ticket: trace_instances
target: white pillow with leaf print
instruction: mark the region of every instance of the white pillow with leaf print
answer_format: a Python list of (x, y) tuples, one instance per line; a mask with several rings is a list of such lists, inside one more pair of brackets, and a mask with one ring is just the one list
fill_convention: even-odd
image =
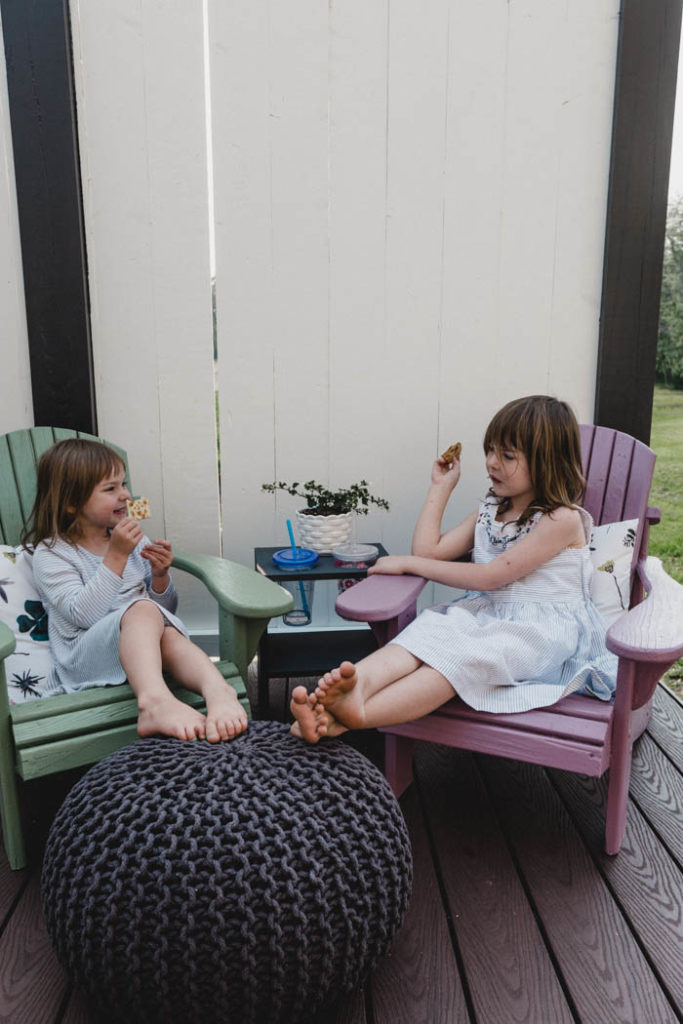
[(630, 574), (638, 523), (638, 518), (593, 527), (590, 543), (591, 558), (595, 570), (591, 582), (591, 597), (609, 627), (629, 606), (630, 592)]
[(0, 618), (12, 631), (16, 640), (16, 650), (4, 661), (10, 704), (19, 704), (44, 696), (46, 690), (47, 678), (53, 663), (47, 634), (47, 616), (33, 580), (32, 556), (23, 549), (0, 545)]

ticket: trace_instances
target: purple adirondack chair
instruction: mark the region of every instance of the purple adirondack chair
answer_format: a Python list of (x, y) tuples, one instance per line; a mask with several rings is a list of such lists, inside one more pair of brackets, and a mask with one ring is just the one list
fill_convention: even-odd
[[(583, 467), (587, 483), (583, 503), (597, 525), (639, 518), (632, 565), (630, 610), (619, 617), (607, 631), (607, 647), (619, 657), (616, 694), (612, 703), (573, 694), (546, 708), (517, 714), (494, 714), (472, 710), (457, 697), (424, 718), (382, 729), (385, 734), (385, 775), (398, 796), (411, 781), (413, 745), (419, 739), (600, 777), (610, 768), (606, 814), (605, 849), (608, 854), (617, 854), (625, 831), (632, 747), (647, 725), (654, 690), (660, 677), (683, 653), (683, 588), (664, 573), (660, 560), (647, 556), (649, 525), (659, 522), (659, 510), (647, 506), (656, 455), (647, 446), (623, 433), (606, 428), (581, 425)], [(416, 615), (416, 601), (426, 581), (417, 577), (376, 575), (361, 582), (337, 598), (336, 610), (344, 618), (370, 623), (380, 645), (388, 642)]]

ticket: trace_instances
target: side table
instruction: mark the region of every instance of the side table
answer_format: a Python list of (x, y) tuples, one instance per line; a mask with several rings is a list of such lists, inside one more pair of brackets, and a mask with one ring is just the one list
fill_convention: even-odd
[[(376, 649), (377, 645), (371, 630), (367, 628), (335, 630), (323, 629), (293, 628), (291, 632), (274, 634), (265, 631), (259, 644), (258, 665), (257, 718), (265, 718), (270, 714), (269, 680), (276, 677), (309, 676), (320, 675), (345, 659), (356, 661)], [(332, 555), (320, 555), (318, 562), (312, 568), (295, 572), (284, 571), (273, 562), (272, 555), (283, 547), (258, 547), (254, 549), (255, 569), (274, 581), (363, 579), (367, 573), (367, 568), (356, 568), (337, 564)], [(378, 549), (378, 557), (387, 555), (385, 548), (379, 542), (370, 542)]]

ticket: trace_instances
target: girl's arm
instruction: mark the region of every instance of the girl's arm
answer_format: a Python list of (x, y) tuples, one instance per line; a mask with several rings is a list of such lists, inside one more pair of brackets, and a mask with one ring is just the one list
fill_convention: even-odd
[(538, 523), (528, 535), (486, 564), (450, 563), (435, 559), (411, 555), (407, 556), (390, 556), (380, 559), (368, 570), (368, 574), (380, 573), (391, 574), (412, 574), (453, 587), (466, 590), (483, 591), (494, 590), (521, 578), (548, 561), (567, 547), (579, 546), (585, 542), (579, 511), (568, 508), (561, 508), (542, 516)]
[(472, 548), (477, 512), (472, 513), (456, 527), (442, 534), (441, 525), (445, 508), (460, 477), (460, 459), (455, 459), (451, 468), (440, 459), (433, 464), (432, 471), (431, 484), (414, 530), (411, 548), (412, 555), (424, 558), (450, 561), (460, 557)]
[(123, 582), (120, 577), (102, 563), (88, 582), (84, 583), (77, 565), (72, 559), (78, 559), (77, 553), (63, 553), (55, 547), (51, 548), (41, 545), (36, 550), (33, 557), (34, 578), (43, 601), (52, 606), (69, 622), (79, 629), (88, 629), (109, 612)]

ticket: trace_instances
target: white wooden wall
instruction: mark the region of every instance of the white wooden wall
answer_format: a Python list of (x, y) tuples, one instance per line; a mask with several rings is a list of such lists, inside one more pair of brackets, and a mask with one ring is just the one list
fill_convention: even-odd
[(471, 510), (486, 487), (480, 441), (487, 421), (505, 401), (523, 394), (551, 391), (572, 401), (581, 419), (592, 417), (619, 5), (618, 0), (431, 0), (425, 5), (406, 0), (332, 0), (328, 6), (309, 0), (281, 5), (262, 0), (210, 0), (221, 424), (225, 543), (230, 554), (242, 556), (257, 540), (285, 541), (283, 520), (297, 500), (258, 498), (262, 480), (317, 477), (337, 484), (365, 477), (392, 503), (392, 513), (375, 515), (361, 530), (367, 539), (382, 537), (390, 550), (405, 550), (436, 454), (455, 438), (464, 441), (463, 478), (451, 509), (454, 522)]
[[(390, 551), (406, 550), (435, 455), (454, 439), (464, 442), (463, 478), (447, 515), (454, 522), (474, 507), (486, 486), (480, 441), (486, 424), (501, 403), (525, 393), (552, 392), (572, 401), (580, 418), (590, 421), (593, 409), (619, 0), (328, 0), (207, 0), (211, 88), (222, 496), (219, 516), (214, 415), (202, 0), (71, 0), (100, 429), (130, 450), (135, 490), (149, 495), (158, 514), (153, 527), (181, 545), (217, 552), (221, 519), (225, 555), (250, 564), (253, 545), (286, 542), (284, 520), (298, 503), (261, 494), (262, 481), (310, 478), (341, 485), (366, 477), (393, 508), (361, 522), (360, 539), (382, 539)], [(206, 608), (192, 591), (182, 608), (186, 619), (204, 621)]]
[[(82, 164), (99, 432), (128, 450), (134, 490), (150, 498), (154, 515), (148, 531), (152, 536), (168, 536), (176, 546), (219, 553), (219, 516), (214, 399), (202, 6), (197, 0), (76, 0), (71, 6), (80, 148)], [(182, 617), (193, 628), (214, 612), (201, 587), (182, 578)]]
[[(6, 77), (4, 61), (0, 59), (0, 434), (32, 425), (33, 421), (26, 320), (14, 170)], [(2, 26), (0, 21), (0, 54), (4, 54)]]

